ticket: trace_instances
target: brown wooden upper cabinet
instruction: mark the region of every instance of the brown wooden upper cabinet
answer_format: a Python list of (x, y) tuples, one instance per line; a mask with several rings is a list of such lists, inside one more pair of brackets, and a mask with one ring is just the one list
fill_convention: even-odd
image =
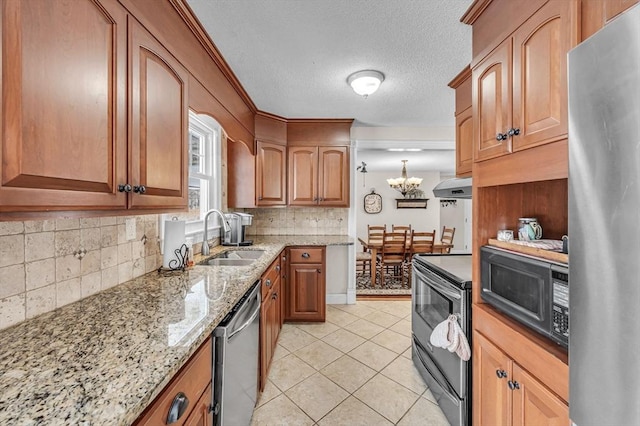
[(577, 43), (578, 23), (575, 19), (577, 15), (577, 1), (550, 1), (545, 4), (486, 56), (475, 65), (472, 72), (474, 132), (474, 161), (479, 161), (567, 138), (567, 107), (566, 54)]
[(583, 0), (581, 4), (581, 12), (582, 26), (581, 39), (584, 40), (592, 35), (612, 20), (617, 17), (631, 7), (639, 3), (640, 0)]
[(448, 85), (455, 90), (456, 100), (456, 109), (455, 113), (456, 121), (456, 177), (471, 177), (473, 158), (473, 135), (472, 92), (471, 69), (468, 65)]
[(301, 147), (288, 147), (289, 205), (308, 206), (321, 206), (348, 207), (349, 203), (349, 148), (344, 146), (299, 146)]
[(186, 72), (157, 41), (132, 19), (127, 33), (127, 13), (116, 0), (80, 0), (72, 2), (45, 0), (33, 0), (26, 3), (19, 0), (3, 0), (0, 16), (2, 28), (2, 54), (5, 65), (2, 72), (2, 163), (0, 187), (0, 212), (15, 212), (61, 210), (121, 210), (126, 208), (169, 207), (181, 208), (186, 206), (186, 137), (187, 133)]
[(256, 206), (265, 206), (286, 205), (286, 146), (267, 142), (257, 141), (256, 154)]

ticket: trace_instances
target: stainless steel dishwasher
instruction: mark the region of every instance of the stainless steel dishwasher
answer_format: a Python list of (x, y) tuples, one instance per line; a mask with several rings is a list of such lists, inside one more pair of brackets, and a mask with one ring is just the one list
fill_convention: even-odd
[(252, 286), (213, 332), (214, 354), (214, 426), (238, 426), (249, 425), (258, 395), (259, 319), (261, 301), (260, 280)]

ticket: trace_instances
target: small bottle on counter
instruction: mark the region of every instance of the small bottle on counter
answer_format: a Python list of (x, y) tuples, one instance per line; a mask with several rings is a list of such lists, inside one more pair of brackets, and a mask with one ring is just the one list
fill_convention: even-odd
[(187, 250), (187, 254), (186, 267), (190, 267), (194, 266), (194, 256), (193, 243), (193, 239), (191, 238), (187, 238), (186, 240)]

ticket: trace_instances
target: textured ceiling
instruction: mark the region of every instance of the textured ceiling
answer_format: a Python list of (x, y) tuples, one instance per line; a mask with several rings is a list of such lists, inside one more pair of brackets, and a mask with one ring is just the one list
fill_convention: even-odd
[[(354, 118), (359, 126), (421, 127), (454, 125), (454, 91), (446, 85), (471, 59), (471, 28), (458, 21), (472, 0), (187, 0), (189, 4), (257, 107), (261, 110), (289, 118)], [(351, 73), (364, 69), (377, 69), (387, 76), (379, 91), (365, 99), (355, 94), (345, 81)]]

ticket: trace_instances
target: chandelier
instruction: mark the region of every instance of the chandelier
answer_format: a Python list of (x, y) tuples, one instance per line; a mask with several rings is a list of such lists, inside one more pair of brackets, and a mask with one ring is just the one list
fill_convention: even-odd
[(397, 178), (391, 178), (386, 180), (390, 187), (400, 192), (405, 198), (407, 193), (418, 188), (422, 182), (423, 178), (410, 177), (412, 178), (407, 178), (406, 164), (409, 160), (401, 160), (403, 164), (402, 170), (401, 177)]

